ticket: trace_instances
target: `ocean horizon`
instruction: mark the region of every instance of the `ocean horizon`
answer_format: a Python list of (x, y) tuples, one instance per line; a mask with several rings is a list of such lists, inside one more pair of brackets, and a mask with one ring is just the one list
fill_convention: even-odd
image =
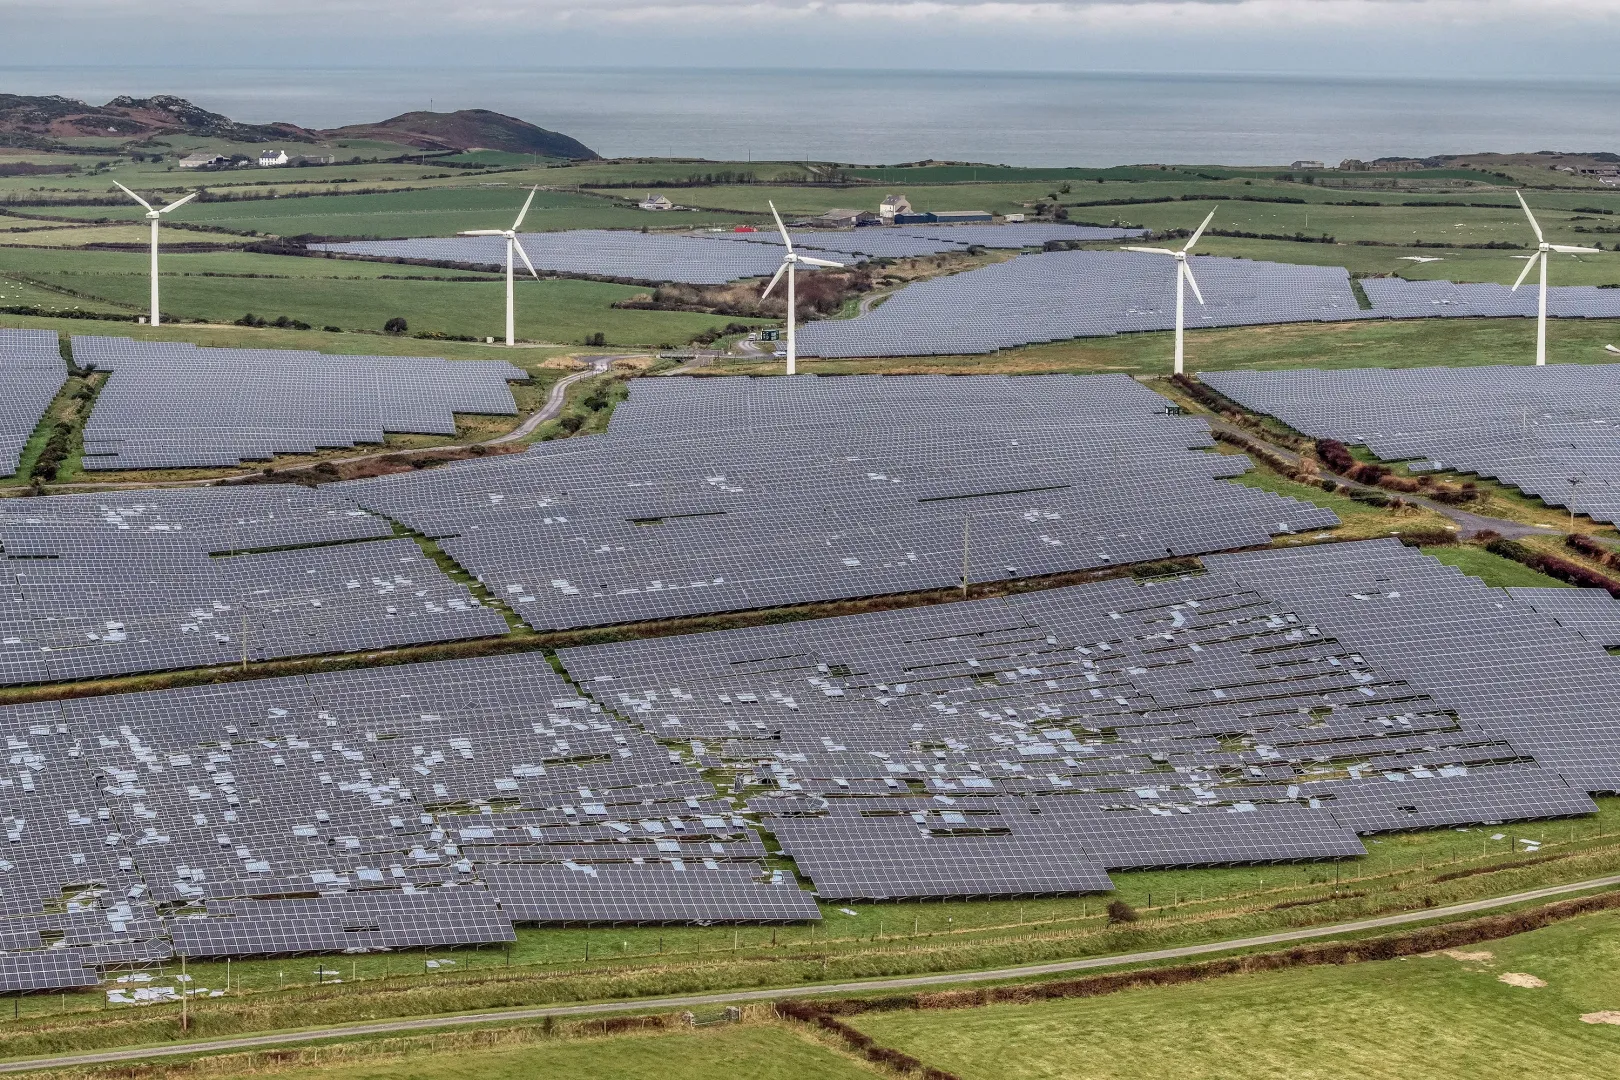
[(715, 160), (812, 160), (875, 164), (937, 159), (1039, 167), (1156, 163), (1273, 165), (1294, 161), (1490, 152), (1615, 150), (1614, 82), (1282, 75), (1082, 73), (649, 68), (423, 70), (425, 69), (170, 67), (8, 66), (0, 92), (69, 95), (98, 105), (117, 95), (174, 94), (243, 122), (287, 121), (309, 127), (335, 127), (422, 109), (489, 108), (565, 133), (609, 157), (691, 157)]

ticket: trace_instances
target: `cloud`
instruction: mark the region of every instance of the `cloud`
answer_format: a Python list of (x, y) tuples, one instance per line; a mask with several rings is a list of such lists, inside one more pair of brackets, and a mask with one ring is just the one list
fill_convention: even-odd
[(130, 14), (149, 19), (165, 15), (240, 20), (300, 16), (320, 22), (383, 19), (380, 28), (411, 22), (428, 31), (437, 26), (500, 23), (532, 27), (548, 24), (686, 24), (716, 21), (792, 25), (833, 22), (857, 24), (942, 20), (963, 25), (1014, 22), (1093, 30), (1141, 31), (1169, 26), (1182, 31), (1307, 30), (1341, 27), (1371, 30), (1429, 26), (1547, 25), (1551, 23), (1620, 23), (1620, 4), (1613, 0), (1322, 0), (674, 0), (469, 0), (449, 7), (438, 0), (173, 0), (156, 4), (134, 0), (51, 0), (47, 3), (6, 0), (0, 6), (45, 17)]

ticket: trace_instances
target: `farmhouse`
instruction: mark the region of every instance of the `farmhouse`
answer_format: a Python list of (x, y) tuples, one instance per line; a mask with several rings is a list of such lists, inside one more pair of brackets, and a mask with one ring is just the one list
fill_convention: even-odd
[(667, 211), (673, 209), (673, 202), (663, 195), (656, 195), (649, 192), (645, 198), (637, 204), (640, 209), (646, 211)]
[(178, 163), (180, 168), (189, 169), (210, 168), (228, 166), (231, 160), (228, 156), (203, 152), (199, 152), (185, 157)]
[(894, 218), (898, 214), (908, 213), (912, 212), (912, 206), (906, 196), (902, 194), (891, 194), (884, 198), (880, 204), (879, 214), (885, 223), (892, 223)]
[(271, 149), (262, 151), (258, 158), (258, 166), (263, 167), (274, 167), (288, 165), (288, 154), (283, 150), (277, 150)]

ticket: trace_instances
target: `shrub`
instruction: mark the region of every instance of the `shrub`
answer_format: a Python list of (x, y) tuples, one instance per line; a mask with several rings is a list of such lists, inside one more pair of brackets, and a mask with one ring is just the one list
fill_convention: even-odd
[(1109, 924), (1122, 924), (1133, 923), (1138, 920), (1138, 915), (1135, 909), (1123, 900), (1115, 899), (1110, 902), (1107, 907), (1107, 916)]
[(408, 331), (408, 325), (406, 320), (401, 317), (392, 317), (386, 321), (383, 328), (386, 333), (401, 335)]
[(342, 328), (334, 325), (327, 325), (323, 327), (323, 331), (333, 333), (340, 333), (344, 332)]
[(587, 336), (584, 343), (590, 346), (603, 346), (607, 344), (606, 340), (605, 333), (598, 331)]
[(1332, 470), (1341, 474), (1348, 474), (1358, 464), (1345, 445), (1341, 441), (1330, 439), (1318, 439), (1316, 443), (1316, 453), (1319, 459)]
[(570, 414), (562, 417), (559, 421), (559, 426), (567, 433), (572, 434), (578, 431), (583, 425), (583, 419), (577, 415)]

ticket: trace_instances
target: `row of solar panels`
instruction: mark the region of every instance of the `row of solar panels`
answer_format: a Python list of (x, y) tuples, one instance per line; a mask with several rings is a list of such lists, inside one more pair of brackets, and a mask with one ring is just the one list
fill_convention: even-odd
[[(783, 248), (776, 232), (694, 233), (644, 233), (620, 230), (575, 230), (571, 231), (519, 234), (518, 241), (536, 268), (546, 272), (651, 281), (711, 285), (772, 274), (779, 265)], [(1041, 246), (1051, 241), (1080, 242), (1123, 239), (1142, 234), (1143, 230), (1044, 223), (1015, 223), (998, 225), (914, 226), (858, 229), (852, 232), (798, 232), (791, 234), (796, 247), (830, 254), (834, 261), (853, 262), (876, 258), (905, 258), (965, 250), (975, 246), (1012, 249)], [(499, 268), (506, 263), (505, 241), (500, 237), (449, 237), (383, 241), (360, 241), (310, 245), (312, 250), (357, 257), (435, 262)]]
[(1606, 522), (1620, 521), (1620, 364), (1537, 367), (1510, 366), (1461, 368), (1302, 370), (1271, 372), (1208, 372), (1200, 377), (1211, 386), (1249, 408), (1272, 415), (1309, 436), (1365, 445), (1386, 461), (1410, 461), (1418, 472), (1452, 469), (1500, 480), (1548, 503)]
[[(910, 284), (856, 319), (815, 321), (800, 330), (797, 347), (802, 355), (825, 357), (976, 354), (1044, 342), (1175, 328), (1176, 282), (1173, 263), (1160, 256), (1122, 251), (1065, 251), (1034, 254), (951, 276)], [(1532, 290), (1515, 293), (1501, 285), (1409, 281), (1399, 278), (1364, 279), (1360, 282), (1372, 306), (1360, 307), (1346, 269), (1203, 256), (1190, 262), (1205, 300), (1201, 305), (1189, 290), (1185, 299), (1184, 326), (1195, 328), (1386, 318), (1535, 316), (1536, 298)], [(1620, 290), (1580, 286), (1549, 289), (1549, 314), (1557, 317), (1620, 318)]]

